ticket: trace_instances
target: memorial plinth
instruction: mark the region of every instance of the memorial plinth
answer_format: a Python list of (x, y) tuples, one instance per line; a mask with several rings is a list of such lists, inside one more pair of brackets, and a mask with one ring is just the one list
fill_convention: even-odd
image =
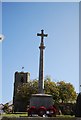
[(30, 107), (35, 106), (37, 108), (41, 108), (39, 107), (44, 106), (46, 108), (50, 108), (48, 107), (53, 106), (53, 100), (51, 95), (45, 94), (33, 94), (30, 100)]

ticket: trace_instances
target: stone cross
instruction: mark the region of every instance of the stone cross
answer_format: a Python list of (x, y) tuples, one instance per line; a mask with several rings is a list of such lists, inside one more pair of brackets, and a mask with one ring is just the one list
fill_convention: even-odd
[(41, 37), (41, 42), (39, 47), (40, 51), (40, 59), (39, 63), (40, 61), (39, 66), (39, 76), (38, 89), (38, 93), (40, 94), (44, 94), (44, 69), (43, 60), (44, 62), (43, 57), (43, 51), (45, 48), (43, 39), (45, 39), (43, 38), (48, 36), (48, 34), (44, 34), (44, 30), (41, 30), (41, 35), (40, 33), (36, 33), (38, 34), (36, 35)]

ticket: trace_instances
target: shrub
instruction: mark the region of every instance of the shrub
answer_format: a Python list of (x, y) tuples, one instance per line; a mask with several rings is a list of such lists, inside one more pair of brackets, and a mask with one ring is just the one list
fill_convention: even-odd
[(75, 110), (75, 117), (81, 117), (81, 92), (80, 92), (77, 97)]

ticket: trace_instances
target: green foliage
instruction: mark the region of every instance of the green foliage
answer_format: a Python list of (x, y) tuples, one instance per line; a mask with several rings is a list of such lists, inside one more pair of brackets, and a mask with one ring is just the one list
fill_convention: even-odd
[[(66, 83), (63, 81), (58, 82), (56, 83), (50, 80), (52, 79), (48, 76), (46, 76), (44, 83), (44, 90), (45, 94), (51, 94), (53, 97), (54, 103), (58, 103), (60, 102), (65, 103), (72, 102), (76, 100), (76, 93), (72, 84), (70, 83)], [(38, 80), (32, 80), (34, 81), (30, 81), (29, 83), (22, 84), (24, 85), (18, 87), (17, 91), (16, 98), (18, 101), (23, 101), (26, 106), (27, 106), (28, 103), (29, 105), (29, 101), (32, 94), (37, 94), (38, 92)]]
[(63, 103), (74, 102), (76, 100), (76, 96), (77, 96), (73, 86), (71, 83), (66, 83), (63, 81), (59, 81), (61, 82), (57, 82), (57, 84), (59, 91), (59, 97), (62, 102)]
[(4, 106), (3, 110), (5, 113), (9, 113), (9, 109), (8, 104), (7, 102)]
[(50, 82), (51, 80), (51, 76), (47, 75), (45, 78), (45, 80)]
[(16, 100), (19, 101), (23, 101), (25, 103), (27, 104), (25, 105), (29, 104), (29, 100), (32, 94), (36, 94), (38, 90), (38, 81), (37, 80), (33, 80), (33, 81), (26, 83), (22, 85), (18, 86), (16, 97)]
[(80, 92), (77, 97), (75, 109), (75, 117), (81, 117), (81, 92)]
[(58, 102), (59, 98), (59, 93), (58, 88), (55, 82), (50, 81), (52, 80), (49, 81), (48, 79), (44, 81), (45, 85), (45, 93), (47, 94), (51, 94), (53, 97), (54, 102)]

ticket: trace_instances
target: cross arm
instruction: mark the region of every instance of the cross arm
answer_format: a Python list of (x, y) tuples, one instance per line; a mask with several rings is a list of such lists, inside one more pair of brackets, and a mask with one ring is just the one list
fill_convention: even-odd
[(37, 36), (46, 37), (49, 35), (47, 34), (43, 34), (37, 33)]
[(44, 34), (45, 37), (49, 36), (47, 35), (49, 34)]
[(41, 36), (41, 34), (37, 33), (37, 36)]

